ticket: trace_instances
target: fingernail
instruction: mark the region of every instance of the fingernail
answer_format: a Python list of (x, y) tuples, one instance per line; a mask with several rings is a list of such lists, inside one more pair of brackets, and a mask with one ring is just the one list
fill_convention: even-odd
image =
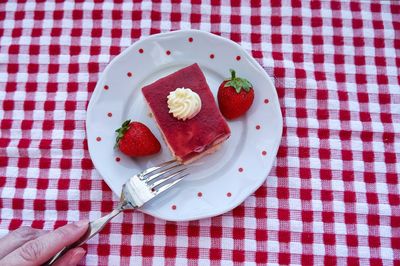
[(86, 250), (85, 250), (82, 248), (77, 248), (77, 250), (75, 252), (74, 257), (81, 257), (86, 254)]
[(74, 266), (78, 264), (79, 262), (83, 257), (86, 253), (86, 251), (82, 248), (77, 248), (73, 255), (72, 254), (72, 258), (71, 258), (69, 263), (70, 265), (74, 265)]
[(81, 220), (74, 223), (77, 227), (86, 227), (89, 222), (87, 219), (83, 219), (85, 220)]

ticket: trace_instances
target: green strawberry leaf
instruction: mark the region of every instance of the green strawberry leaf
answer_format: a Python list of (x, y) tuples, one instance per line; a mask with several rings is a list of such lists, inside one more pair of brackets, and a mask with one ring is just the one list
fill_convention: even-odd
[(228, 83), (227, 81), (224, 87), (230, 87), (234, 88), (237, 93), (241, 93), (240, 92), (242, 89), (247, 92), (251, 91), (252, 85), (247, 79), (243, 78), (236, 77), (236, 73), (234, 70), (230, 69), (231, 75), (231, 79), (227, 79)]
[(129, 125), (131, 121), (132, 120), (126, 120), (122, 125), (122, 126), (114, 131), (118, 133), (116, 139), (116, 145), (115, 143), (114, 148), (118, 148), (119, 143), (120, 141), (128, 130), (129, 130)]

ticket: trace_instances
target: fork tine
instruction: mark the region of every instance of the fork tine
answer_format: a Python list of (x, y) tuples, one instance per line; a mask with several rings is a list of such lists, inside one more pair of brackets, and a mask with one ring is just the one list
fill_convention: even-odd
[(150, 177), (145, 177), (144, 179), (147, 184), (152, 181), (163, 175), (168, 175), (174, 170), (184, 165), (178, 164), (176, 165), (174, 165), (164, 170), (158, 172), (158, 173), (148, 176)]
[(155, 187), (164, 183), (168, 181), (173, 179), (173, 178), (177, 176), (181, 173), (185, 171), (188, 168), (184, 168), (167, 175), (167, 176), (156, 181), (151, 185), (150, 186), (151, 188), (155, 188)]
[(155, 195), (157, 195), (167, 190), (175, 185), (179, 182), (185, 177), (189, 175), (189, 173), (186, 173), (186, 174), (180, 177), (172, 182), (165, 185), (161, 187), (155, 191)]
[(146, 169), (139, 174), (139, 178), (142, 180), (144, 180), (148, 177), (145, 176), (153, 172), (168, 166), (169, 165), (170, 165), (177, 162), (177, 160), (171, 160), (166, 162), (165, 162), (159, 165), (152, 167)]

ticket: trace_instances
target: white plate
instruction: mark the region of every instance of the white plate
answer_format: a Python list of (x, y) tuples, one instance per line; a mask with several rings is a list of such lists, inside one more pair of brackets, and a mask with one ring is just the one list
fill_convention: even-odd
[[(86, 124), (89, 150), (94, 165), (114, 193), (119, 195), (123, 184), (131, 176), (148, 167), (171, 159), (171, 154), (163, 141), (154, 121), (148, 115), (148, 110), (141, 92), (143, 86), (192, 63), (198, 63), (201, 68), (214, 95), (216, 95), (219, 84), (229, 76), (229, 68), (235, 69), (238, 76), (244, 77), (252, 82), (255, 92), (255, 100), (249, 112), (243, 117), (234, 121), (228, 121), (232, 132), (231, 136), (216, 153), (205, 157), (194, 164), (190, 169), (191, 174), (176, 187), (144, 205), (141, 211), (159, 218), (173, 221), (192, 220), (219, 215), (232, 209), (241, 203), (264, 182), (272, 166), (280, 143), (282, 132), (282, 117), (275, 87), (262, 67), (237, 44), (224, 38), (205, 32), (194, 30), (182, 30), (150, 36), (133, 44), (113, 60), (106, 68), (94, 91), (88, 107)], [(162, 151), (154, 156), (137, 159), (132, 159), (113, 149), (115, 141), (115, 130), (127, 119), (141, 121), (149, 127), (162, 144)]]

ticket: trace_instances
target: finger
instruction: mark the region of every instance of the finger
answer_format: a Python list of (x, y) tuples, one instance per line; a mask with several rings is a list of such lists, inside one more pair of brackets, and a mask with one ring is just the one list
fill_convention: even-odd
[(29, 241), (37, 238), (47, 233), (46, 231), (29, 227), (21, 227), (11, 232), (7, 235), (0, 239), (0, 248), (1, 246), (0, 255), (0, 259), (2, 258), (24, 244)]
[(88, 225), (88, 221), (80, 221), (76, 223), (66, 225), (26, 243), (5, 257), (0, 261), (0, 265), (19, 265), (21, 266), (36, 265), (44, 263), (64, 247), (71, 244), (76, 241), (87, 231)]
[(54, 266), (73, 266), (77, 265), (82, 258), (83, 258), (86, 253), (86, 251), (82, 248), (80, 247), (69, 250), (68, 252), (55, 262)]

